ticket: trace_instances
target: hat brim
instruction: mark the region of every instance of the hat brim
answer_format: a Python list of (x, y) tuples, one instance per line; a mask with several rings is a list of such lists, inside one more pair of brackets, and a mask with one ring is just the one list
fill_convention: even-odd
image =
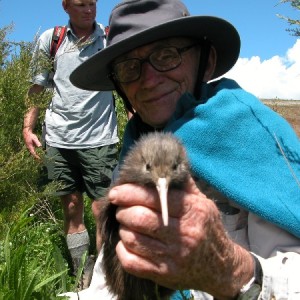
[(240, 50), (240, 38), (236, 29), (228, 22), (220, 18), (209, 16), (191, 16), (183, 18), (177, 19), (159, 25), (140, 32), (130, 37), (115, 43), (107, 47), (95, 54), (79, 66), (71, 73), (70, 78), (71, 82), (80, 89), (99, 91), (114, 90), (115, 88), (113, 83), (108, 76), (111, 71), (110, 66), (112, 61), (121, 55), (143, 45), (162, 39), (172, 37), (187, 37), (203, 39), (205, 37), (210, 41), (216, 50), (217, 56), (216, 68), (212, 79), (219, 77), (231, 69), (236, 62), (238, 58)]

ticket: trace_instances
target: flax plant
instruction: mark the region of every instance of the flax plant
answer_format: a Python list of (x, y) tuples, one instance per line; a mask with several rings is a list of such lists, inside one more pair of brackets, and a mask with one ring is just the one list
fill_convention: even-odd
[(61, 291), (67, 290), (67, 265), (58, 249), (52, 241), (53, 224), (34, 223), (35, 218), (29, 215), (29, 210), (22, 215), (18, 221), (12, 224), (8, 224), (5, 240), (1, 242), (0, 251), (0, 300), (33, 300), (37, 299), (42, 300), (46, 300), (56, 299), (56, 295)]

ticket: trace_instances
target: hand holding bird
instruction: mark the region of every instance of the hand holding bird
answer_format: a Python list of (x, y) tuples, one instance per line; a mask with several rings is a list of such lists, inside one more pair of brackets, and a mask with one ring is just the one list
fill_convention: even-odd
[[(237, 294), (241, 286), (239, 280), (245, 281), (243, 275), (246, 268), (253, 268), (251, 255), (244, 249), (231, 241), (225, 232), (218, 209), (213, 201), (209, 200), (198, 188), (189, 173), (184, 151), (180, 150), (180, 162), (169, 158), (177, 151), (156, 151), (156, 142), (151, 142), (145, 147), (138, 143), (126, 159), (120, 173), (120, 181), (108, 194), (109, 203), (103, 228), (103, 242), (104, 258), (103, 263), (106, 274), (108, 285), (115, 294), (119, 295), (118, 300), (139, 299), (157, 299), (156, 294), (162, 299), (168, 299), (175, 289), (198, 289), (217, 296), (227, 295), (232, 296)], [(169, 164), (167, 169), (172, 171), (181, 169), (182, 158), (184, 167), (182, 172), (184, 176), (174, 176), (179, 179), (169, 180), (170, 184), (168, 192), (168, 226), (163, 223), (162, 210), (153, 174), (157, 169), (164, 168), (155, 166), (155, 171), (149, 167), (157, 164), (147, 164), (158, 160), (161, 165), (167, 160)], [(163, 141), (166, 134), (156, 134), (156, 140)], [(154, 175), (155, 178), (164, 178), (169, 176)], [(170, 162), (177, 161), (176, 168)], [(223, 280), (225, 275), (229, 282)], [(131, 172), (134, 168), (139, 172)]]
[[(183, 188), (189, 177), (189, 167), (184, 148), (174, 136), (170, 134), (160, 133), (154, 133), (142, 137), (131, 150), (126, 157), (121, 168), (117, 185), (128, 183), (133, 183), (148, 190), (155, 190), (156, 196), (159, 196), (160, 201), (155, 203), (156, 209), (161, 212), (162, 217), (161, 222), (167, 228), (169, 219), (168, 212), (168, 191), (174, 188)], [(116, 212), (116, 206), (108, 203), (107, 207), (103, 211), (102, 216), (103, 262), (104, 272), (105, 270), (108, 285), (113, 293), (117, 294), (120, 300), (134, 299), (139, 300), (145, 296), (152, 300), (156, 292), (158, 298), (170, 295), (173, 291), (160, 287), (157, 289), (154, 282), (147, 280), (136, 278), (129, 274), (124, 272), (115, 253), (115, 249), (119, 239), (119, 224), (115, 218)], [(124, 197), (125, 205), (132, 205), (132, 201), (127, 201)], [(142, 204), (147, 206), (146, 201)], [(113, 191), (110, 192), (111, 198)], [(139, 214), (142, 218), (143, 213)]]

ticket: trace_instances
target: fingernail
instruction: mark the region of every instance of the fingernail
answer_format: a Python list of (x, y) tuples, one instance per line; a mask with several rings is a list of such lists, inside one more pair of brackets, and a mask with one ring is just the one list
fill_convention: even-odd
[(116, 199), (117, 193), (116, 189), (114, 188), (113, 188), (109, 191), (108, 196), (109, 200), (112, 201)]

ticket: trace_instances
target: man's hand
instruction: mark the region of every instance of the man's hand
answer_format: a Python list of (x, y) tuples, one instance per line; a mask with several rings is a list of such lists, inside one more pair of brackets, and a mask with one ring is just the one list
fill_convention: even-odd
[(253, 275), (253, 261), (250, 253), (230, 240), (223, 227), (219, 212), (214, 202), (208, 199), (197, 187), (191, 178), (184, 190), (170, 190), (168, 195), (169, 209), (169, 226), (163, 226), (159, 199), (156, 190), (130, 184), (126, 184), (114, 187), (108, 195), (111, 202), (119, 207), (116, 216), (120, 226), (119, 234), (121, 239), (116, 249), (119, 260), (126, 271), (136, 276), (146, 278), (154, 281), (161, 285), (174, 289), (185, 289), (189, 288), (207, 292), (219, 299), (230, 299), (235, 297), (243, 285), (248, 282)]
[[(40, 158), (36, 151), (36, 148), (42, 146), (41, 143), (38, 138), (33, 132), (37, 122), (40, 110), (39, 107), (34, 107), (34, 106), (30, 108), (29, 108), (27, 112), (24, 117), (23, 134), (23, 136), (26, 146), (31, 154), (34, 158), (39, 160)], [(32, 97), (37, 97), (43, 92), (45, 88), (44, 87), (37, 84), (33, 84), (29, 89), (25, 102)]]
[(26, 127), (24, 128), (23, 129), (23, 137), (27, 148), (31, 154), (35, 159), (39, 160), (41, 159), (39, 155), (37, 154), (36, 149), (37, 147), (41, 147), (42, 145), (37, 136), (33, 133), (31, 129)]

